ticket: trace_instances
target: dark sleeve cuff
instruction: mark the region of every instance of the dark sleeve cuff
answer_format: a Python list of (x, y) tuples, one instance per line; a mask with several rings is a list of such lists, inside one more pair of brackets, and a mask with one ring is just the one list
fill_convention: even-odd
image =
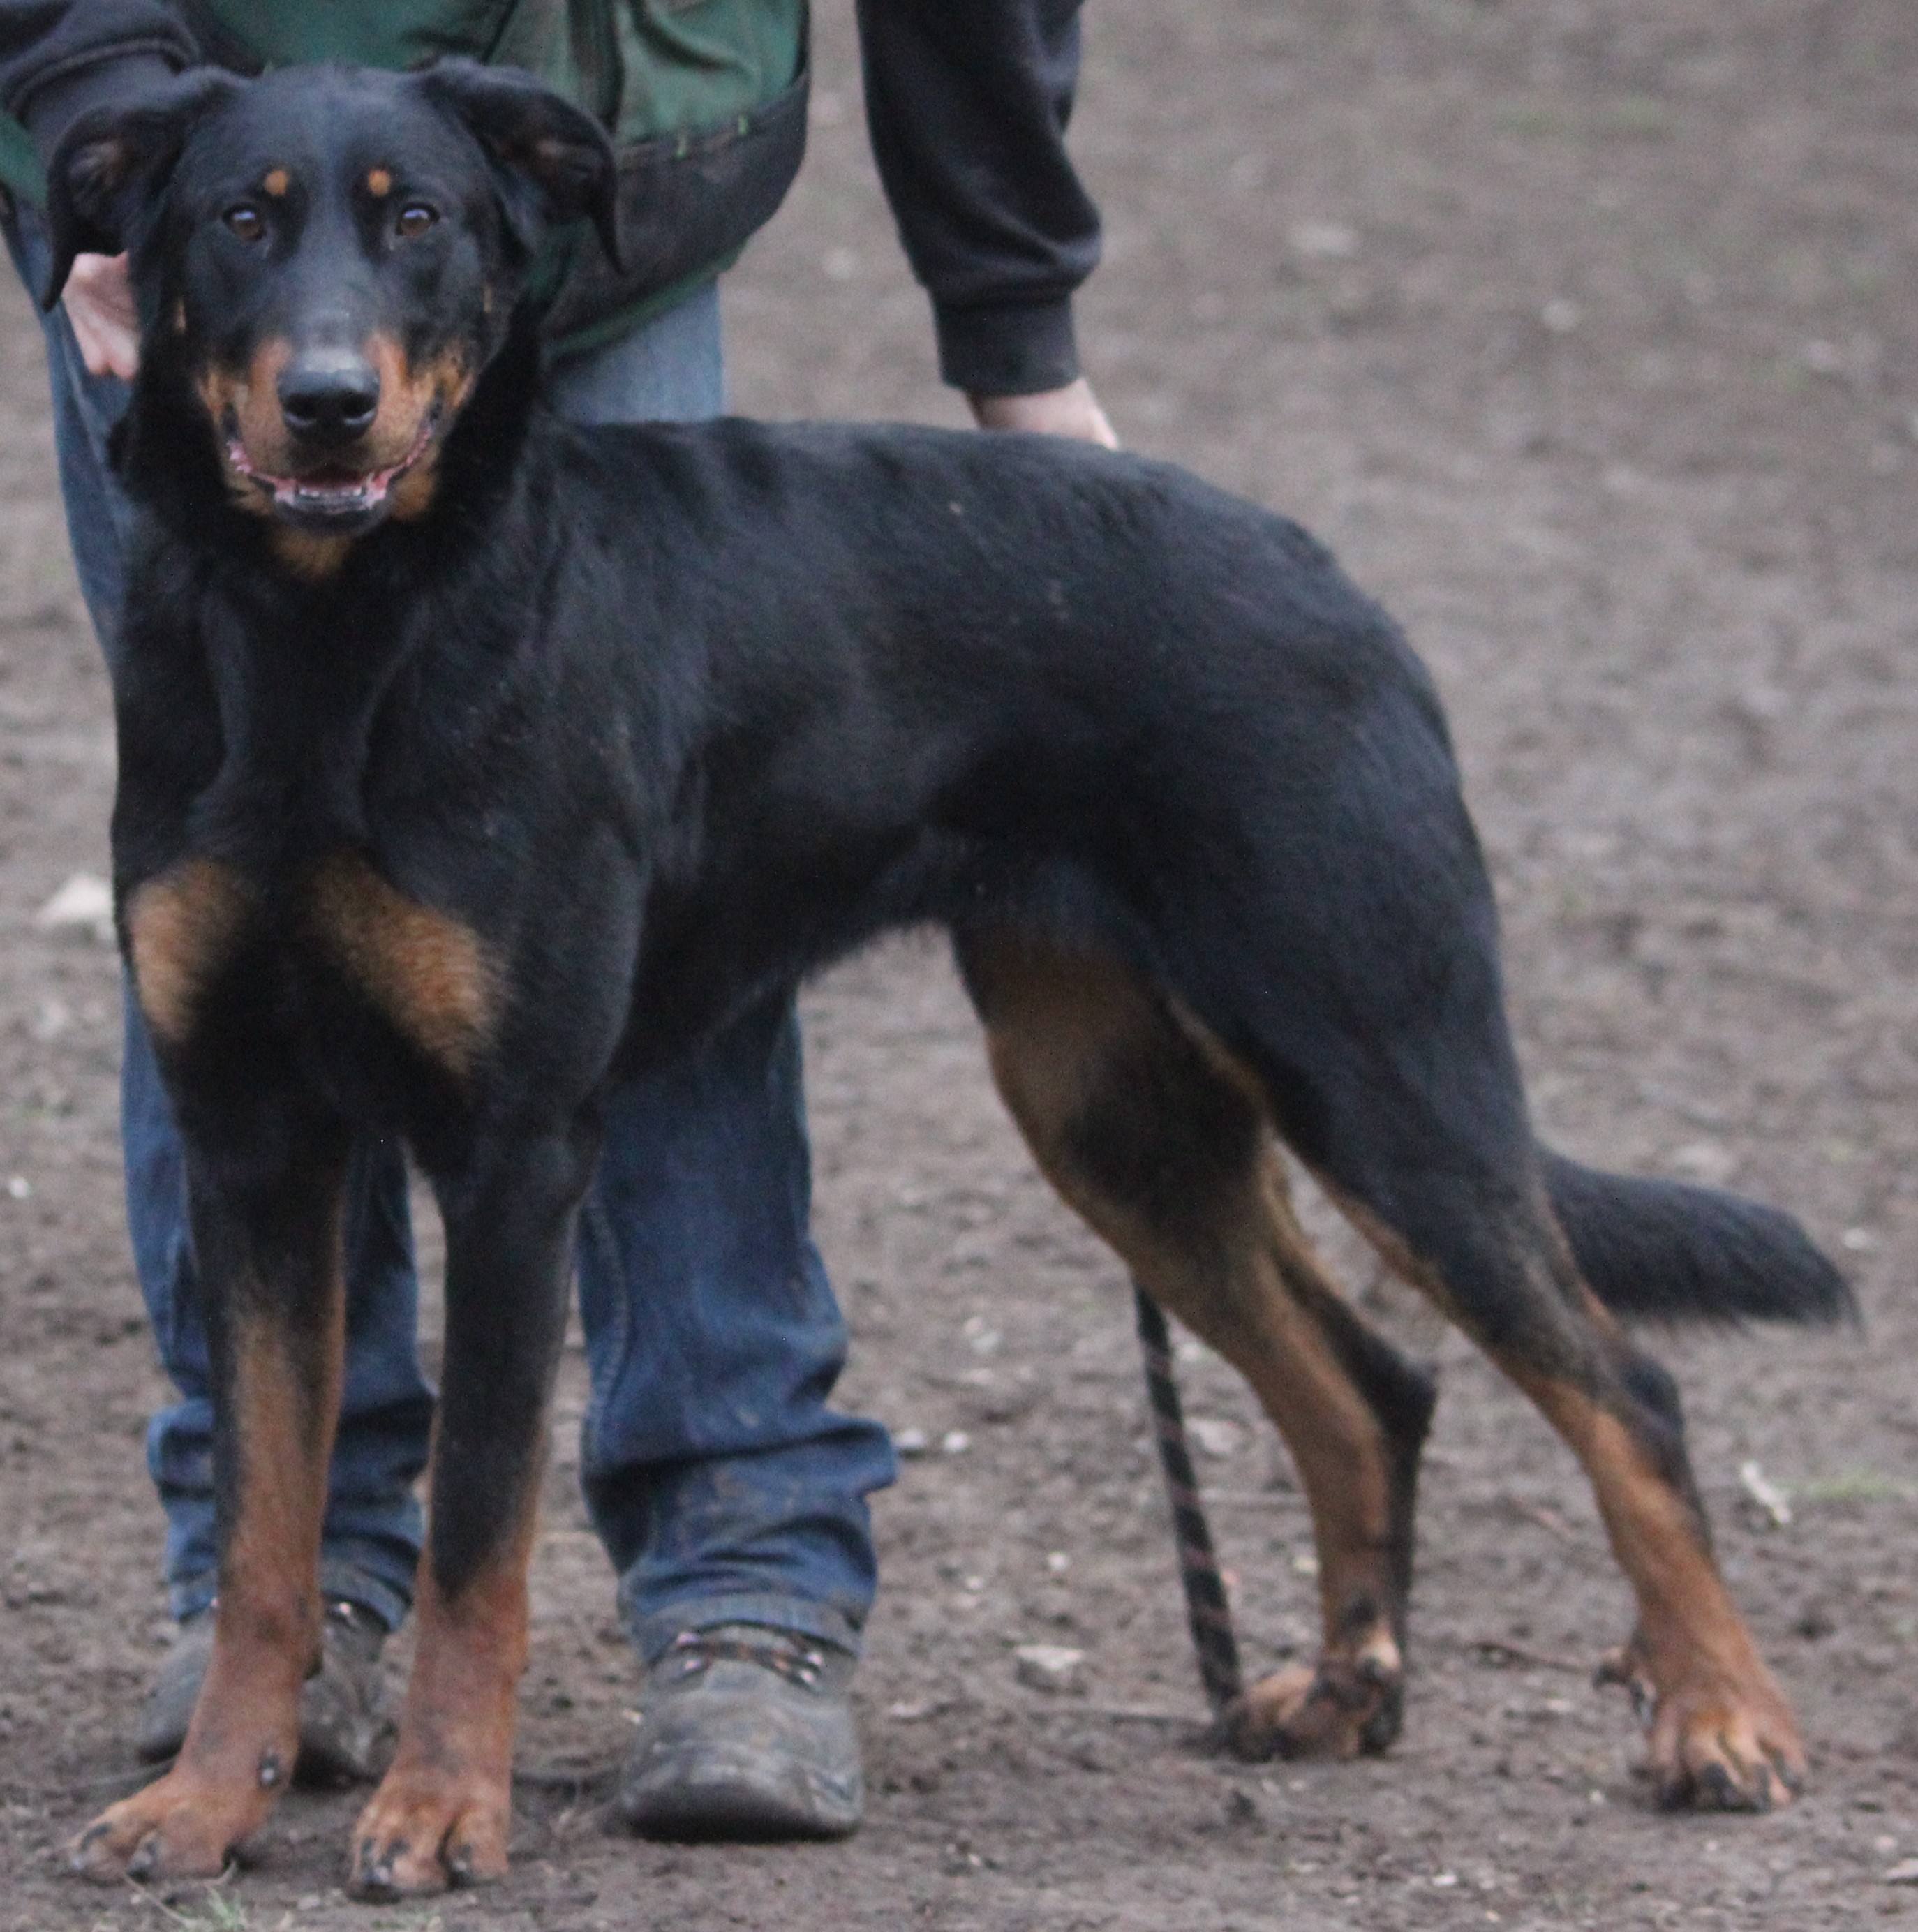
[(1032, 394), (1062, 388), (1080, 374), (1070, 297), (1052, 300), (988, 305), (934, 306), (941, 377), (948, 384), (977, 397)]

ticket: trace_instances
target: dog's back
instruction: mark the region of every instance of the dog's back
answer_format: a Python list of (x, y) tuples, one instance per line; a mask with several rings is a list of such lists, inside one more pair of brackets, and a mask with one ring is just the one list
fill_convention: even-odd
[[(1448, 896), (1479, 875), (1443, 720), (1427, 674), (1392, 625), (1298, 526), (1164, 465), (1047, 440), (902, 429), (726, 424), (552, 431), (552, 548), (569, 582), (587, 582), (601, 630), (576, 642), (595, 680), (653, 731), (643, 758), (700, 773), (668, 789), (698, 826), (665, 838), (656, 891), (707, 894), (734, 961), (746, 938), (719, 908), (729, 900), (781, 907), (801, 892), (814, 911), (813, 946), (855, 943), (875, 920), (1032, 916), (1131, 953), (1204, 1009), (1219, 922), (1286, 934), (1264, 952), (1286, 973), (1329, 982), (1358, 938), (1353, 918), (1387, 919), (1429, 942), (1437, 906), (1421, 903), (1437, 865)], [(676, 725), (672, 704), (695, 692), (700, 736)], [(1364, 909), (1336, 902), (1349, 880)], [(1373, 854), (1357, 881), (1354, 849)]]

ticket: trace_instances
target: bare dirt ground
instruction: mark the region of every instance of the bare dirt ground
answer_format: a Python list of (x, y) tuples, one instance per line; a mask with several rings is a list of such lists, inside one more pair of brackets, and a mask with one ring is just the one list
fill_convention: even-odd
[[(1444, 686), (1505, 912), (1510, 984), (1537, 1110), (1551, 1138), (1589, 1160), (1726, 1181), (1794, 1207), (1848, 1262), (1868, 1317), (1864, 1332), (1673, 1342), (1727, 1570), (1805, 1720), (1817, 1767), (1803, 1802), (1763, 1821), (1659, 1816), (1634, 1777), (1628, 1712), (1580, 1672), (1626, 1625), (1628, 1604), (1570, 1459), (1495, 1376), (1341, 1244), (1353, 1285), (1444, 1369), (1445, 1392), (1425, 1484), (1409, 1721), (1389, 1756), (1355, 1766), (1241, 1768), (1196, 1754), (1191, 1726), (1124, 1714), (1199, 1714), (1118, 1268), (1045, 1193), (999, 1115), (942, 954), (900, 944), (835, 973), (807, 1001), (821, 1234), (858, 1337), (847, 1398), (931, 1443), (878, 1506), (886, 1586), (859, 1688), (873, 1796), (859, 1838), (829, 1849), (665, 1850), (621, 1838), (603, 1810), (634, 1699), (605, 1568), (572, 1488), (582, 1365), (570, 1357), (536, 1593), (515, 1871), (503, 1889), (400, 1911), (351, 1907), (336, 1890), (352, 1797), (295, 1796), (235, 1885), (169, 1900), (89, 1890), (60, 1874), (56, 1848), (125, 1778), (130, 1713), (166, 1636), (142, 1420), (160, 1394), (124, 1250), (113, 1133), (116, 968), (105, 945), (38, 928), (35, 912), (71, 873), (102, 871), (112, 765), (106, 688), (65, 560), (34, 328), (17, 294), (0, 313), (0, 1924), (33, 1928), (700, 1927), (1022, 1928), (1833, 1928), (1918, 1914), (1918, 1888), (1886, 1879), (1918, 1851), (1918, 20), (1905, 0), (1103, 0), (1092, 8), (1076, 150), (1109, 220), (1109, 260), (1082, 303), (1085, 354), (1123, 435), (1311, 524), (1405, 622)], [(815, 149), (800, 189), (729, 284), (736, 397), (749, 411), (957, 418), (866, 161), (846, 13), (823, 9)], [(1310, 1641), (1304, 1514), (1277, 1448), (1228, 1374), (1202, 1358), (1187, 1369), (1249, 1651), (1262, 1667)], [(1082, 1694), (1049, 1696), (1016, 1680), (1012, 1646), (1040, 1640), (1085, 1652)], [(1739, 1489), (1748, 1459), (1791, 1494), (1790, 1524), (1767, 1527)]]

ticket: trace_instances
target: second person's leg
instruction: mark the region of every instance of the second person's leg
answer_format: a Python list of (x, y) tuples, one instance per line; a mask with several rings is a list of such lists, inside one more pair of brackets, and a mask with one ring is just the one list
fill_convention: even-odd
[[(626, 1815), (644, 1830), (765, 1836), (838, 1834), (857, 1822), (863, 1790), (846, 1688), (877, 1579), (865, 1497), (895, 1474), (890, 1444), (878, 1424), (838, 1415), (827, 1403), (846, 1352), (845, 1328), (809, 1231), (810, 1180), (796, 1015), (783, 998), (748, 1016), (694, 1057), (627, 1086), (613, 1097), (599, 1174), (583, 1219), (578, 1266), (593, 1385), (582, 1452), (587, 1501), (619, 1574), (621, 1612), (647, 1669), (646, 1712), (621, 1797)], [(549, 392), (561, 414), (587, 422), (691, 418), (719, 414), (724, 402), (717, 296), (709, 286), (621, 341), (558, 368)]]

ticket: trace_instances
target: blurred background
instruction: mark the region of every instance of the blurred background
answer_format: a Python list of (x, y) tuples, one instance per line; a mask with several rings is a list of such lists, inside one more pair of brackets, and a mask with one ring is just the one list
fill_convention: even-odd
[[(395, 1916), (346, 1906), (334, 1888), (350, 1798), (296, 1798), (233, 1900), (95, 1896), (59, 1877), (50, 1851), (122, 1775), (127, 1714), (165, 1632), (140, 1431), (158, 1390), (123, 1246), (113, 1126), (117, 968), (89, 916), (42, 916), (74, 876), (104, 874), (113, 769), (107, 692), (64, 554), (36, 332), (17, 290), (0, 295), (0, 1881), (22, 1927), (782, 1925), (1056, 1928), (1847, 1927), (1918, 1910), (1918, 9), (1874, 0), (1090, 0), (1073, 154), (1106, 219), (1106, 259), (1079, 301), (1082, 358), (1121, 438), (1307, 523), (1401, 621), (1438, 675), (1504, 908), (1509, 986), (1542, 1130), (1583, 1159), (1736, 1186), (1801, 1213), (1858, 1283), (1865, 1332), (1659, 1341), (1682, 1381), (1727, 1571), (1805, 1724), (1816, 1769), (1804, 1802), (1767, 1821), (1659, 1818), (1634, 1778), (1630, 1714), (1583, 1676), (1629, 1615), (1581, 1481), (1540, 1421), (1313, 1210), (1352, 1288), (1444, 1370), (1445, 1394), (1425, 1484), (1406, 1733), (1389, 1757), (1354, 1767), (1239, 1767), (1207, 1760), (1120, 1273), (1033, 1177), (986, 1083), (971, 1021), (936, 946), (899, 943), (830, 975), (806, 1002), (821, 1232), (857, 1338), (847, 1398), (884, 1418), (913, 1453), (879, 1510), (885, 1583), (860, 1690), (875, 1796), (865, 1831), (840, 1847), (667, 1852), (612, 1836), (599, 1810), (626, 1737), (634, 1680), (573, 1482), (582, 1364), (569, 1354), (541, 1556), (515, 1876), (503, 1892)], [(725, 285), (734, 406), (749, 413), (961, 421), (867, 158), (848, 0), (820, 6), (810, 158), (793, 196)], [(1310, 1649), (1316, 1617), (1308, 1526), (1282, 1456), (1235, 1381), (1188, 1346), (1188, 1394), (1253, 1665)], [(1079, 1653), (1049, 1688), (1016, 1658), (1034, 1643)]]

